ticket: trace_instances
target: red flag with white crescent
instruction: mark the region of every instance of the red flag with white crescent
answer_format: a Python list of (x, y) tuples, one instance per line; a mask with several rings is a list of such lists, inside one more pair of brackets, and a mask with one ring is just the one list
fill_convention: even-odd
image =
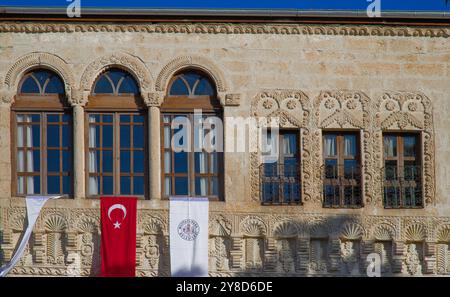
[(101, 276), (106, 277), (135, 277), (136, 261), (136, 229), (137, 207), (137, 198), (133, 197), (101, 197)]

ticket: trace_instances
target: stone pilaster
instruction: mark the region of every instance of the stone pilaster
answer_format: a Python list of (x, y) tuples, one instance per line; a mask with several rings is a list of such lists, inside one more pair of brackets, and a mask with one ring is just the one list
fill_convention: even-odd
[(10, 104), (6, 103), (3, 103), (0, 101), (0, 161), (0, 198), (6, 198), (11, 197), (11, 157), (11, 148), (10, 144), (11, 136), (11, 131), (10, 127), (11, 119)]
[(431, 274), (436, 273), (437, 269), (436, 268), (436, 244), (433, 242), (425, 242), (424, 247), (424, 266), (423, 273), (426, 274)]
[(309, 260), (310, 250), (310, 238), (298, 238), (297, 241), (298, 246), (297, 247), (297, 268), (298, 272), (302, 273), (306, 273), (308, 270), (308, 266), (310, 259)]
[(394, 242), (393, 255), (393, 263), (392, 272), (395, 273), (401, 273), (402, 271), (403, 262), (405, 257), (404, 252), (405, 254), (405, 243), (403, 242)]

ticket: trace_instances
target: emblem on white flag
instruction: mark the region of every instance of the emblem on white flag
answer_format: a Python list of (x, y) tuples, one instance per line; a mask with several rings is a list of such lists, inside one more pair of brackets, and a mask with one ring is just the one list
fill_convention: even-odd
[(186, 219), (182, 221), (181, 221), (179, 225), (178, 226), (178, 233), (182, 239), (189, 241), (195, 240), (195, 239), (198, 235), (200, 233), (200, 229), (199, 225), (195, 220), (191, 219)]
[(170, 197), (170, 244), (171, 272), (172, 276), (193, 276), (200, 277), (208, 276), (208, 231), (209, 209), (209, 202), (207, 197)]

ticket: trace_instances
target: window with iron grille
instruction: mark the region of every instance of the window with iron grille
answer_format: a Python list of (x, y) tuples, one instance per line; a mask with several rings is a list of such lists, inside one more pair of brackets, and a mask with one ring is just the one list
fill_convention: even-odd
[(287, 130), (279, 130), (279, 141), (276, 141), (275, 136), (268, 132), (268, 144), (278, 145), (278, 158), (269, 162), (263, 163), (260, 167), (261, 189), (260, 191), (262, 204), (297, 204), (301, 203), (300, 165), (299, 140), (299, 135), (297, 131)]
[(422, 190), (422, 176), (420, 152), (420, 139), (419, 134), (407, 133), (384, 133), (383, 138), (384, 154), (383, 183), (383, 199), (385, 208), (418, 208), (423, 207)]
[(323, 132), (323, 149), (324, 165), (322, 169), (323, 175), (323, 206), (329, 208), (356, 208), (362, 206), (361, 181), (360, 149), (359, 134), (354, 132)]

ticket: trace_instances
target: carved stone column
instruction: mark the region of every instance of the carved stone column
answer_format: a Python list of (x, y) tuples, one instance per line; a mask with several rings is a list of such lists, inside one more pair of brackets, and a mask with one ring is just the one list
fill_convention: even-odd
[(161, 199), (161, 146), (160, 119), (160, 111), (159, 107), (154, 106), (150, 106), (148, 109), (149, 135), (149, 172), (150, 182), (150, 199)]
[(148, 126), (149, 150), (148, 154), (149, 158), (149, 195), (150, 199), (160, 200), (162, 195), (161, 194), (161, 149), (160, 116), (160, 106), (162, 102), (163, 93), (157, 92), (148, 92), (143, 94), (144, 100), (148, 108)]
[(74, 195), (75, 199), (81, 199), (86, 196), (85, 189), (85, 158), (84, 149), (85, 145), (84, 132), (84, 110), (82, 104), (77, 104), (73, 106), (73, 138), (74, 142), (73, 145), (74, 167)]
[(73, 162), (74, 166), (73, 170), (74, 178), (74, 199), (82, 199), (86, 197), (85, 188), (85, 143), (84, 134), (85, 130), (84, 121), (84, 107), (87, 102), (89, 91), (77, 90), (74, 89), (67, 92), (68, 96), (68, 101), (71, 105), (73, 109)]

